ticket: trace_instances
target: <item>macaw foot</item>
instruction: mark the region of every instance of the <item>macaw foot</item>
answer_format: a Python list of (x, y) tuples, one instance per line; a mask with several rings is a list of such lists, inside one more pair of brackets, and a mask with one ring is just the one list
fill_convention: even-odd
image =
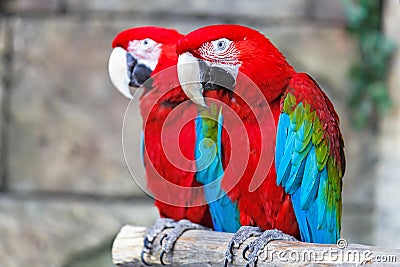
[[(188, 220), (184, 219), (183, 219), (179, 221), (178, 221), (175, 226), (173, 230), (163, 236), (160, 241), (160, 246), (161, 244), (162, 248), (160, 256), (160, 261), (162, 265), (166, 265), (163, 259), (164, 256), (171, 251), (179, 237), (186, 231), (189, 230), (211, 230), (211, 229), (198, 224), (193, 223)], [(163, 243), (164, 239), (166, 241)]]
[(261, 229), (257, 227), (247, 226), (243, 226), (239, 228), (239, 229), (234, 235), (230, 241), (229, 241), (227, 249), (225, 253), (224, 266), (228, 266), (228, 264), (233, 262), (233, 258), (234, 254), (233, 250), (234, 248), (239, 249), (240, 245), (244, 243), (244, 241), (253, 236), (257, 237), (262, 235), (262, 233)]
[(144, 264), (148, 266), (151, 266), (151, 264), (147, 263), (144, 258), (145, 258), (145, 254), (151, 254), (151, 251), (153, 247), (153, 243), (157, 235), (161, 233), (164, 230), (168, 228), (172, 228), (176, 226), (177, 222), (171, 219), (167, 218), (158, 218), (153, 226), (148, 229), (147, 232), (146, 236), (144, 240), (144, 246), (141, 253), (141, 259)]
[[(257, 239), (253, 241), (243, 249), (243, 257), (247, 262), (245, 266), (248, 267), (252, 267), (256, 266), (259, 254), (264, 248), (268, 243), (274, 240), (297, 241), (299, 241), (297, 239), (291, 236), (286, 234), (281, 231), (276, 229), (271, 229), (273, 230), (267, 230), (260, 235)], [(250, 253), (247, 257), (246, 253), (248, 252)]]

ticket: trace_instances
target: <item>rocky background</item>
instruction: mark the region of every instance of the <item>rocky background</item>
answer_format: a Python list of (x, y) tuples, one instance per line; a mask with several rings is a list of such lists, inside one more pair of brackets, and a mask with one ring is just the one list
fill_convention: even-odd
[[(342, 235), (350, 242), (400, 248), (400, 217), (398, 212), (400, 197), (400, 90), (400, 55), (396, 53), (388, 78), (394, 107), (375, 133), (369, 130), (355, 131), (349, 121), (346, 100), (350, 86), (347, 74), (349, 66), (358, 56), (354, 40), (346, 33), (344, 12), (339, 1), (325, 0), (247, 1), (233, 0), (195, 1), (173, 0), (142, 1), (136, 0), (1, 0), (0, 5), (0, 175), (0, 266), (12, 267), (17, 266), (111, 266), (110, 251), (113, 238), (123, 224), (150, 225), (158, 215), (150, 200), (132, 180), (125, 165), (121, 142), (121, 130), (123, 118), (128, 101), (114, 90), (108, 79), (107, 66), (111, 40), (120, 31), (126, 28), (144, 25), (156, 25), (175, 28), (184, 33), (205, 25), (216, 23), (239, 23), (258, 29), (267, 35), (284, 53), (297, 70), (311, 73), (331, 98), (342, 120), (342, 128), (346, 143), (347, 171), (344, 179), (343, 228)], [(384, 31), (400, 44), (400, 4), (394, 0), (386, 0), (384, 15)], [(141, 172), (140, 160), (138, 156), (131, 164), (136, 171)], [(139, 140), (128, 140), (127, 147), (137, 146)], [(138, 129), (141, 120), (133, 121), (131, 127)]]

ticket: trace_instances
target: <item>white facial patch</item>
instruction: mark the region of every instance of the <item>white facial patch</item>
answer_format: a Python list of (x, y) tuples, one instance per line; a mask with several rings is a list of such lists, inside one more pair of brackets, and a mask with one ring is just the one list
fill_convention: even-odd
[(134, 40), (129, 42), (128, 47), (128, 53), (129, 51), (136, 60), (137, 60), (138, 64), (143, 64), (145, 65), (153, 71), (156, 67), (161, 53), (161, 44), (160, 44), (149, 38), (145, 38), (147, 39), (139, 40)]
[(217, 62), (221, 64), (232, 65), (240, 65), (239, 56), (239, 52), (236, 48), (234, 42), (231, 41), (225, 38), (220, 39), (216, 40), (205, 43), (199, 48), (199, 52), (203, 59), (212, 62)]
[(204, 60), (208, 61), (211, 67), (213, 66), (217, 66), (227, 71), (230, 75), (236, 79), (238, 74), (239, 69), (241, 65), (239, 58), (240, 52), (236, 48), (234, 42), (225, 38), (221, 38), (216, 40), (205, 43), (199, 48), (199, 52), (201, 56)]

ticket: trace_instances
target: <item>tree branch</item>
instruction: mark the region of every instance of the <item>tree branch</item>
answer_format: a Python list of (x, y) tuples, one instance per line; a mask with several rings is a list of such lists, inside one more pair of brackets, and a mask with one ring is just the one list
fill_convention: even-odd
[[(386, 249), (356, 244), (349, 244), (346, 248), (342, 249), (335, 245), (327, 245), (296, 242), (276, 241), (272, 241), (259, 256), (257, 266), (266, 266), (272, 263), (276, 266), (304, 266), (312, 264), (323, 264), (327, 266), (367, 264), (377, 263), (380, 265), (388, 265), (395, 266), (397, 261), (400, 261), (400, 250), (396, 249)], [(191, 230), (186, 232), (180, 237), (175, 246), (173, 251), (164, 256), (164, 261), (175, 266), (222, 266), (226, 247), (233, 234), (210, 231)], [(146, 233), (146, 228), (126, 225), (120, 231), (113, 243), (112, 254), (114, 264), (125, 267), (142, 266), (140, 258), (144, 237)], [(152, 255), (146, 257), (146, 261), (154, 266), (162, 266), (159, 261), (160, 251), (160, 247), (159, 243), (161, 236), (158, 236), (155, 241)], [(229, 266), (245, 266), (245, 262), (241, 255), (244, 244), (235, 253), (234, 263)], [(255, 238), (252, 238), (245, 242), (246, 245)], [(165, 229), (165, 234), (169, 231)]]

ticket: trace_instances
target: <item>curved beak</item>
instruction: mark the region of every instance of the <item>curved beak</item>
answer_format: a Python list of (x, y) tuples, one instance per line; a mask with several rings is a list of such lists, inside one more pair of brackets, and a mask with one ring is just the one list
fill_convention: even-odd
[(120, 47), (115, 47), (112, 52), (109, 58), (108, 69), (110, 79), (114, 87), (126, 97), (132, 99), (133, 97), (131, 93), (129, 85), (130, 83), (130, 78), (128, 74), (127, 55), (126, 57), (127, 51)]
[(186, 95), (195, 103), (206, 108), (207, 106), (204, 100), (203, 93), (203, 87), (201, 83), (201, 73), (199, 64), (198, 59), (188, 52), (179, 55), (178, 59), (177, 68), (178, 78), (181, 86)]
[(138, 63), (138, 61), (132, 54), (128, 52), (124, 49), (120, 47), (115, 47), (110, 56), (109, 61), (108, 68), (110, 79), (115, 88), (127, 98), (132, 99), (133, 97), (131, 90), (136, 90), (143, 85), (145, 81), (149, 79), (152, 71), (149, 67), (142, 63)]
[(195, 103), (201, 106), (207, 107), (202, 93), (206, 90), (233, 90), (236, 84), (236, 80), (239, 66), (233, 66), (214, 63), (199, 59), (193, 56), (190, 52), (187, 52), (179, 55), (177, 68), (178, 76), (181, 86), (186, 95)]

